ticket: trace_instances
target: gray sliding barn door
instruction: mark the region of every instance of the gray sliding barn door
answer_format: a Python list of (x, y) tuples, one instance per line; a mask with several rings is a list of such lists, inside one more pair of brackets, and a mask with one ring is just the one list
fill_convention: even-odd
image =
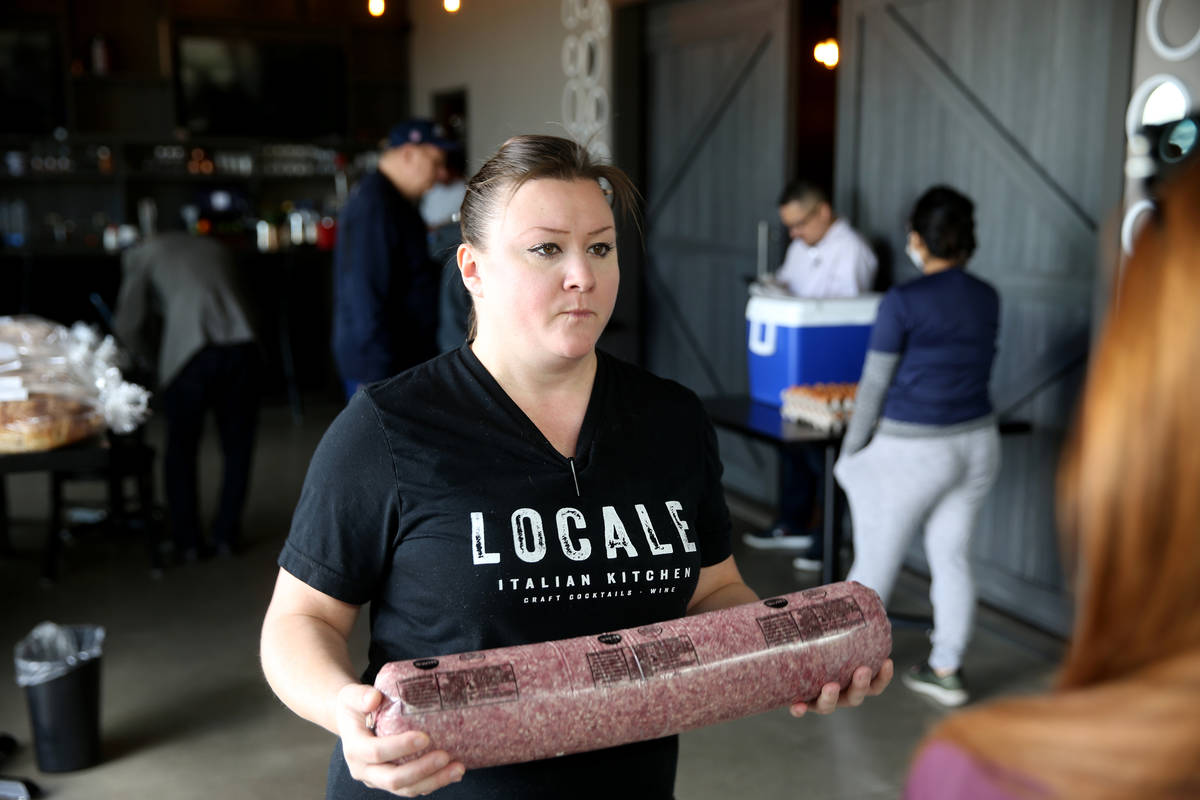
[[(701, 394), (747, 391), (744, 318), (748, 280), (756, 273), (757, 223), (768, 220), (777, 229), (775, 202), (786, 178), (787, 59), (788, 3), (784, 0), (694, 0), (649, 6), (646, 13), (644, 64), (646, 80), (646, 254), (644, 312), (644, 364), (653, 372), (679, 381)], [(727, 485), (761, 500), (775, 500), (775, 454), (740, 437), (720, 435)], [(771, 268), (776, 267), (781, 254), (776, 246), (769, 255)]]
[[(846, 57), (840, 74), (836, 202), (862, 231), (889, 251), (893, 282), (916, 277), (903, 252), (906, 216), (915, 198), (930, 185), (948, 182), (976, 201), (979, 248), (969, 268), (998, 287), (1003, 303), (999, 352), (991, 386), (999, 410), (1034, 423), (1033, 434), (1004, 439), (1002, 476), (980, 519), (973, 551), (977, 582), (984, 599), (1049, 629), (1066, 630), (1071, 608), (1057, 550), (1053, 492), (1058, 455), (1084, 375), (1093, 323), (1093, 296), (1098, 260), (1121, 194), (1122, 108), (1128, 88), (1133, 7), (1128, 0), (933, 0), (910, 2), (849, 0), (842, 7), (841, 36)], [(925, 568), (919, 540), (910, 552), (910, 563)]]

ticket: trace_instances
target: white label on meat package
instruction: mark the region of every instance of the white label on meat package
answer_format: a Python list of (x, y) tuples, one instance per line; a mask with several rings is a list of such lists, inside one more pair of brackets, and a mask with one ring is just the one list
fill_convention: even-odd
[(785, 612), (757, 618), (767, 647), (772, 647), (798, 640), (800, 636), (798, 627), (790, 613)]
[(587, 652), (587, 658), (593, 681), (596, 686), (607, 686), (632, 680), (631, 670), (626, 656), (628, 652), (626, 648)]
[(788, 612), (761, 617), (757, 620), (767, 646), (772, 647), (799, 640), (806, 641), (814, 640), (830, 634), (852, 629), (865, 624), (865, 617), (854, 598), (844, 597)]
[(472, 669), (442, 672), (401, 681), (398, 687), (403, 714), (415, 714), (449, 709), (514, 701), (518, 699), (519, 693), (512, 664), (500, 664)]
[(643, 678), (649, 678), (662, 673), (698, 665), (699, 660), (691, 640), (685, 636), (664, 639), (637, 644), (632, 647)]
[(513, 665), (507, 664), (485, 666), (472, 669), (443, 672), (437, 675), (443, 705), (446, 709), (516, 701), (519, 695)]
[(831, 600), (825, 603), (800, 609), (793, 612), (800, 630), (801, 638), (806, 641), (816, 639), (835, 633), (850, 630), (865, 624), (865, 618), (856, 601), (850, 596)]
[(402, 703), (402, 713), (406, 714), (442, 710), (442, 704), (436, 676), (430, 675), (399, 682), (397, 693)]

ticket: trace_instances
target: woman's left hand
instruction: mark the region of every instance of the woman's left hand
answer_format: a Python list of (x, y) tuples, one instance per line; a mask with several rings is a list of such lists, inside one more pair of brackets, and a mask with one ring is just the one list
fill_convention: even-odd
[(861, 705), (866, 697), (880, 695), (890, 682), (894, 672), (894, 665), (892, 659), (886, 659), (877, 674), (872, 677), (870, 668), (863, 665), (854, 671), (850, 684), (844, 689), (837, 683), (827, 683), (815, 699), (790, 705), (790, 713), (796, 717), (800, 717), (809, 712), (820, 714), (831, 714), (837, 707)]

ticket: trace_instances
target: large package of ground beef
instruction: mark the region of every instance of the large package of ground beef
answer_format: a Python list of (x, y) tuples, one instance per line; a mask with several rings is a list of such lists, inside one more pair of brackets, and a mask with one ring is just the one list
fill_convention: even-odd
[(130, 433), (148, 416), (148, 390), (124, 380), (117, 364), (118, 350), (112, 337), (100, 337), (92, 328), (77, 322), (72, 329), (37, 316), (0, 317), (0, 453), (32, 452), (52, 449), (94, 436), (109, 428), (119, 433)]
[(891, 628), (882, 601), (874, 591), (858, 583), (842, 582), (650, 625), (554, 641), (390, 662), (382, 667), (373, 684), (385, 697), (372, 722), (378, 736), (420, 730), (429, 735), (432, 748), (444, 749), (468, 769), (547, 758), (665, 736), (755, 714), (816, 697), (827, 682), (848, 685), (855, 668), (867, 666), (877, 673), (892, 649)]

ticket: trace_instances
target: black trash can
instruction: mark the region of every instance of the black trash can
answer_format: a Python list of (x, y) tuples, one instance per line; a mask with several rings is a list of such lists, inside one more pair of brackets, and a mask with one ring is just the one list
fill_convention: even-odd
[(47, 773), (73, 771), (94, 765), (100, 761), (100, 666), (105, 629), (94, 625), (59, 626), (43, 622), (16, 646), (17, 682), (25, 688), (38, 768)]

